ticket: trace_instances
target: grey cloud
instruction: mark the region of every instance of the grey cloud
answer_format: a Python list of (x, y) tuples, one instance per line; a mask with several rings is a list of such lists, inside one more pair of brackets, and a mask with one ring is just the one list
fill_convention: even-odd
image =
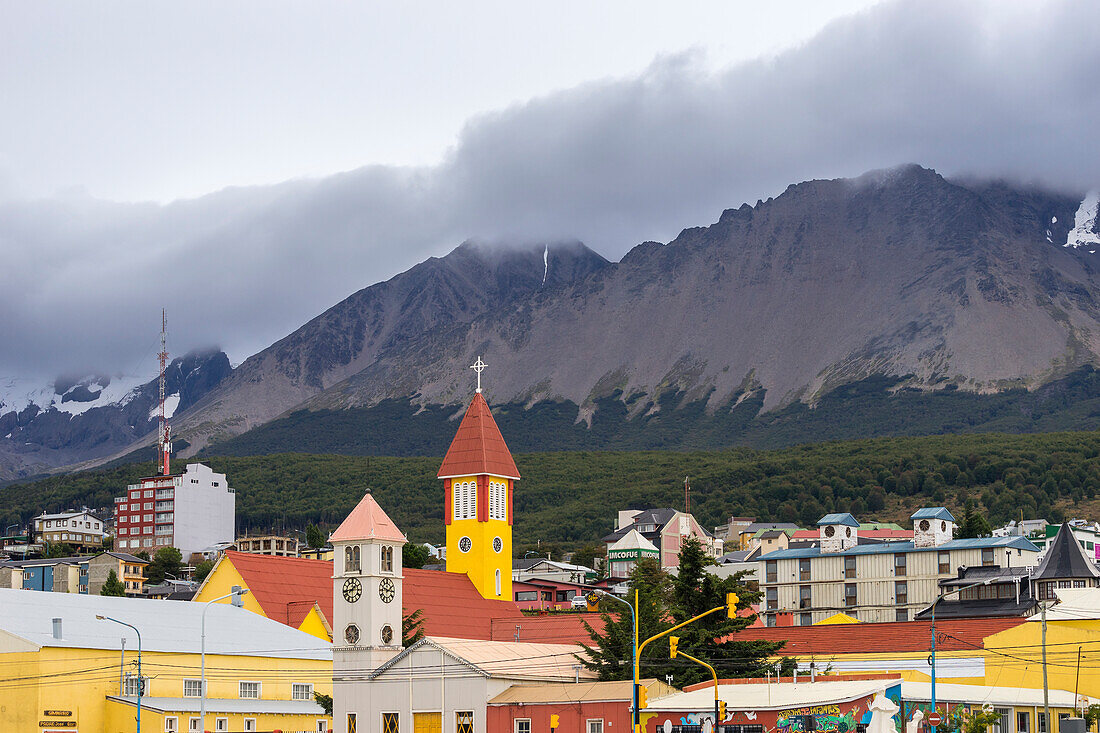
[(1079, 193), (1100, 180), (1100, 152), (1095, 133), (1100, 115), (1100, 47), (1090, 34), (1100, 23), (1100, 6), (1081, 3), (1032, 4), (924, 2), (886, 4), (831, 25), (801, 48), (715, 74), (701, 73), (690, 55), (659, 59), (640, 77), (594, 82), (471, 119), (454, 149), (437, 167), (411, 169), (372, 166), (318, 180), (299, 180), (269, 187), (232, 189), (167, 205), (106, 203), (77, 195), (45, 201), (0, 203), (0, 374), (52, 375), (63, 372), (150, 369), (161, 304), (169, 308), (174, 352), (218, 342), (237, 359), (265, 346), (350, 293), (473, 237), (495, 241), (578, 238), (613, 259), (641, 240), (672, 238), (682, 227), (709, 224), (723, 209), (776, 194), (792, 181), (852, 175), (874, 168), (915, 161), (949, 175), (1010, 177)]

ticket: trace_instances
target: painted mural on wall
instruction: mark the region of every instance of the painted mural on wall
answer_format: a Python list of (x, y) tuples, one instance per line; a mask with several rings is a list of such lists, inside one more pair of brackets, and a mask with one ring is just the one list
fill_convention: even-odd
[(836, 705), (817, 706), (794, 708), (780, 711), (777, 716), (776, 731), (783, 733), (803, 733), (807, 730), (806, 725), (808, 717), (813, 717), (815, 724), (814, 730), (824, 733), (850, 733), (856, 729), (861, 706), (857, 705), (849, 709), (846, 713), (842, 713), (840, 706)]

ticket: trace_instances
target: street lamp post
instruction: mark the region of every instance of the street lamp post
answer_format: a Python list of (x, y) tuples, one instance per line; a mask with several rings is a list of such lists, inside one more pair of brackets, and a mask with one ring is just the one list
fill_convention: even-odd
[[(938, 596), (931, 604), (931, 633), (932, 637), (931, 646), (931, 710), (934, 714), (936, 710), (936, 648), (935, 613), (938, 602), (951, 595), (959, 594), (963, 591), (976, 587), (990, 584), (993, 578), (987, 578), (986, 580), (949, 591)], [(931, 726), (932, 733), (936, 733), (937, 726)]]
[(637, 693), (638, 679), (638, 656), (637, 652), (638, 640), (638, 622), (636, 608), (638, 601), (638, 591), (635, 589), (635, 602), (633, 606), (627, 601), (613, 594), (593, 588), (590, 593), (596, 593), (605, 597), (610, 598), (625, 604), (631, 610), (633, 629), (633, 650), (632, 657), (634, 685), (632, 691), (632, 731), (636, 731), (639, 721), (639, 715)]
[(249, 589), (238, 586), (233, 586), (231, 592), (206, 602), (201, 614), (200, 635), (200, 728), (205, 731), (205, 711), (206, 696), (205, 673), (205, 615), (211, 604), (232, 597), (232, 605), (239, 607), (243, 606), (242, 596), (249, 593)]
[[(133, 629), (137, 635), (138, 645), (138, 662), (137, 666), (138, 674), (137, 711), (137, 733), (141, 732), (141, 702), (144, 684), (142, 675), (141, 664), (141, 635), (136, 626), (113, 618), (97, 614), (95, 619), (110, 621)], [(119, 691), (125, 696), (125, 689)]]

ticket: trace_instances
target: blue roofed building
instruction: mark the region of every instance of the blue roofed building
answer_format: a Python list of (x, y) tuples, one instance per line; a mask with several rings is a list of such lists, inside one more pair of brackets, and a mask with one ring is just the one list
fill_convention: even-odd
[(945, 507), (924, 508), (912, 514), (914, 540), (901, 542), (883, 542), (859, 537), (859, 523), (849, 513), (828, 514), (818, 522), (820, 541), (816, 547), (781, 550), (761, 555), (757, 562), (763, 600), (760, 613), (767, 625), (810, 625), (841, 612), (865, 622), (909, 621), (941, 594), (940, 581), (958, 576), (959, 568), (988, 567), (1011, 568), (1036, 566), (1040, 549), (1024, 537), (991, 537), (971, 539), (953, 539), (955, 519)]

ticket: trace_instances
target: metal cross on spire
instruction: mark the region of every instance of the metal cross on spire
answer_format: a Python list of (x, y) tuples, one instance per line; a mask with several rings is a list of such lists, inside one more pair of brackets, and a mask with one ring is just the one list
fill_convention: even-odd
[(476, 393), (482, 393), (481, 380), (481, 373), (488, 365), (483, 362), (480, 356), (478, 356), (477, 361), (470, 368), (475, 370), (477, 374), (477, 384)]

